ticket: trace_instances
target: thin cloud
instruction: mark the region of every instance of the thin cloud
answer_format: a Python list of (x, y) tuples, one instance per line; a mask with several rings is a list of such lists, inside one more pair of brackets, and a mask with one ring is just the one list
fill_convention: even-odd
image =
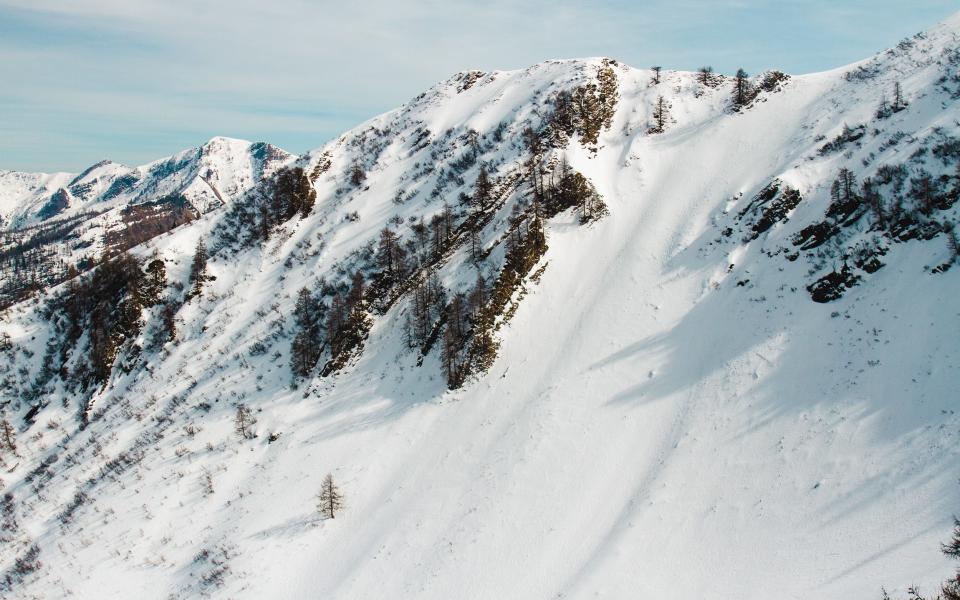
[[(641, 67), (655, 64), (690, 70), (706, 63), (725, 73), (742, 66), (753, 72), (774, 67), (797, 73), (832, 68), (861, 58), (945, 17), (954, 8), (939, 0), (917, 0), (909, 6), (889, 0), (834, 2), (811, 0), (790, 3), (749, 0), (657, 0), (641, 3), (613, 0), (590, 2), (527, 0), (478, 3), (461, 0), (323, 2), (238, 0), (164, 1), (0, 0), (0, 80), (9, 83), (0, 90), (0, 168), (43, 170), (78, 170), (104, 155), (132, 164), (203, 142), (208, 136), (262, 137), (298, 153), (313, 148), (363, 120), (396, 106), (454, 72), (472, 68), (487, 70), (520, 68), (550, 58), (607, 55)], [(137, 131), (139, 136), (111, 136), (104, 131)]]

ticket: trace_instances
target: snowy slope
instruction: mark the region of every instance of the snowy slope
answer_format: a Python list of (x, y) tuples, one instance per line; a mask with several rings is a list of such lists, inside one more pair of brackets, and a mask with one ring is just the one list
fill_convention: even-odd
[[(140, 258), (162, 257), (170, 282), (187, 282), (193, 248), (203, 238), (213, 250), (207, 289), (177, 309), (177, 339), (134, 360), (120, 358), (106, 385), (79, 391), (58, 373), (44, 379), (41, 357), (54, 334), (41, 297), (10, 308), (0, 326), (9, 339), (2, 356), (4, 416), (16, 425), (19, 457), (4, 455), (16, 526), (5, 528), (0, 557), (11, 597), (532, 598), (867, 598), (914, 584), (932, 590), (950, 569), (939, 553), (960, 497), (957, 486), (960, 268), (952, 267), (946, 227), (926, 237), (924, 224), (958, 221), (957, 204), (935, 209), (899, 237), (876, 228), (869, 213), (831, 218), (831, 184), (844, 167), (863, 180), (901, 163), (915, 178), (923, 168), (954, 191), (952, 141), (960, 137), (957, 111), (960, 16), (865, 62), (826, 73), (793, 77), (736, 113), (730, 109), (730, 79), (705, 87), (693, 73), (669, 72), (654, 86), (650, 72), (616, 64), (617, 109), (594, 145), (576, 135), (544, 153), (543, 163), (563, 157), (598, 188), (610, 215), (584, 226), (570, 209), (547, 220), (548, 249), (516, 298), (516, 311), (497, 333), (501, 349), (490, 370), (449, 391), (437, 347), (422, 357), (404, 341), (409, 293), (378, 314), (361, 349), (338, 373), (292, 378), (289, 355), (297, 290), (346, 283), (386, 225), (410, 239), (409, 224), (453, 205), (458, 223), (469, 218), (458, 197), (471, 193), (481, 163), (495, 173), (502, 202), (478, 235), (490, 253), (478, 270), (491, 279), (500, 267), (514, 207), (530, 207), (524, 129), (543, 126), (558, 91), (592, 83), (604, 60), (552, 61), (521, 71), (459, 74), (299, 160), (318, 196), (311, 214), (281, 224), (267, 242), (245, 247), (224, 235), (244, 217), (225, 206), (132, 250)], [(757, 203), (774, 180), (799, 192), (801, 201), (756, 236)], [(467, 291), (477, 272), (463, 244), (432, 266), (448, 292)], [(334, 519), (321, 519), (315, 507), (321, 480), (330, 471), (346, 496), (346, 508)], [(829, 302), (813, 302), (808, 285), (840, 271), (860, 278)], [(232, 429), (237, 402), (253, 408), (258, 436), (244, 441)], [(672, 121), (661, 135), (649, 133), (653, 105), (660, 95), (670, 100)], [(837, 226), (825, 243), (804, 249), (797, 236), (820, 223)], [(880, 119), (875, 113), (899, 81), (908, 107)], [(856, 248), (883, 249), (881, 269), (856, 266)], [(846, 127), (864, 126), (864, 136), (823, 150)], [(158, 321), (157, 308), (145, 310), (141, 346)], [(17, 568), (32, 543), (43, 566)], [(82, 398), (89, 398), (89, 425), (81, 425)], [(357, 165), (367, 176), (357, 185), (349, 180)], [(225, 168), (217, 181), (237, 181)], [(461, 160), (473, 146), (478, 160)]]
[(74, 270), (84, 272), (102, 256), (119, 252), (223, 205), (255, 188), (263, 179), (291, 160), (291, 155), (269, 144), (217, 137), (198, 148), (190, 149), (143, 166), (131, 168), (109, 161), (101, 161), (79, 174), (40, 174), (0, 171), (0, 301), (0, 307), (5, 307), (24, 298), (35, 290), (62, 283)]
[(25, 204), (34, 204), (41, 199), (45, 201), (58, 190), (68, 184), (75, 175), (66, 173), (47, 174), (10, 171), (0, 171), (0, 185), (3, 192), (0, 196), (0, 217), (6, 227), (12, 220), (12, 215)]
[[(106, 160), (93, 165), (80, 174), (57, 173), (53, 174), (0, 171), (0, 215), (6, 228), (30, 226), (55, 216), (68, 217), (79, 212), (104, 209), (106, 205), (125, 205), (182, 193), (201, 213), (221, 205), (225, 199), (236, 196), (252, 187), (272, 162), (283, 162), (290, 155), (271, 145), (216, 136), (203, 145), (145, 165), (131, 168)], [(43, 210), (58, 190), (65, 190), (70, 204), (55, 212)]]

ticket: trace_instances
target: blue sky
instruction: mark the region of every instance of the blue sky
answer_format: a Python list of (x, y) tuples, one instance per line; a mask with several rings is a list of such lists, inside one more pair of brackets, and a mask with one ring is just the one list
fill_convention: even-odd
[(798, 74), (837, 67), (866, 57), (932, 25), (960, 8), (954, 0), (790, 0), (674, 0), (573, 2), (565, 0), (468, 1), (460, 0), (320, 0), (0, 0), (0, 169), (76, 172), (105, 157), (134, 166), (199, 144), (216, 135), (268, 141), (297, 153), (311, 149), (370, 117), (394, 107), (455, 72), (473, 68), (486, 70), (521, 68), (549, 58), (610, 56), (637, 67), (688, 69), (708, 65), (728, 74), (742, 66), (752, 73), (771, 67)]

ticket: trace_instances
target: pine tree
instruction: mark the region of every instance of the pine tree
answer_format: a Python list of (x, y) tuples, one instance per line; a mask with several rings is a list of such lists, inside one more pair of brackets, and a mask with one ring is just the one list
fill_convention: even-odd
[(399, 243), (399, 239), (395, 232), (389, 228), (384, 228), (381, 232), (378, 248), (377, 259), (379, 268), (385, 273), (394, 281), (405, 274), (406, 268), (405, 252)]
[(598, 68), (597, 75), (598, 89), (597, 91), (600, 108), (599, 117), (602, 125), (605, 129), (609, 130), (612, 125), (612, 120), (614, 116), (619, 95), (618, 90), (618, 80), (615, 72), (611, 66), (611, 62), (604, 60), (604, 66)]
[[(950, 541), (942, 546), (942, 551), (945, 555), (954, 559), (960, 559), (960, 521), (955, 516), (953, 536)], [(960, 600), (960, 569), (958, 569), (955, 575), (943, 584), (941, 590), (944, 600)]]
[(911, 185), (910, 194), (914, 199), (918, 205), (920, 210), (923, 214), (928, 215), (934, 210), (938, 198), (937, 187), (929, 173), (925, 171), (921, 171), (920, 175), (911, 181)]
[(891, 112), (892, 112), (888, 101), (885, 95), (882, 95), (880, 103), (875, 114), (876, 118), (880, 119), (884, 119), (890, 116)]
[(5, 492), (0, 500), (0, 541), (7, 542), (14, 541), (16, 532), (19, 530), (19, 524), (16, 517), (16, 507), (13, 493)]
[(243, 404), (238, 404), (236, 410), (234, 421), (235, 432), (243, 439), (252, 439), (257, 436), (253, 428), (257, 421), (253, 416), (250, 408)]
[(430, 222), (430, 227), (433, 245), (433, 256), (438, 259), (448, 247), (452, 237), (453, 227), (453, 216), (451, 208), (448, 204), (444, 204), (442, 212), (433, 216)]
[(362, 166), (359, 162), (355, 162), (352, 166), (350, 172), (350, 180), (353, 186), (358, 187), (364, 182), (366, 178), (366, 174)]
[(698, 81), (703, 85), (712, 87), (714, 83), (713, 70), (712, 66), (702, 66), (698, 71)]
[[(540, 157), (543, 152), (543, 148), (540, 137), (531, 127), (526, 127), (522, 133), (524, 144), (529, 154), (533, 157)], [(574, 113), (576, 109), (573, 104), (573, 96), (567, 92), (559, 92), (556, 101), (557, 105), (556, 109), (560, 111), (562, 106), (565, 113)], [(570, 123), (571, 128), (574, 125)]]
[(425, 262), (429, 252), (430, 230), (421, 217), (420, 219), (411, 225), (411, 229), (414, 235), (415, 240), (420, 262)]
[(652, 66), (651, 69), (653, 73), (652, 75), (651, 82), (653, 85), (657, 85), (662, 81), (660, 76), (662, 68), (661, 66)]
[(943, 227), (947, 240), (947, 246), (950, 253), (950, 262), (953, 263), (960, 261), (960, 242), (954, 223), (944, 222)]
[(740, 68), (737, 72), (734, 81), (734, 85), (732, 97), (734, 108), (736, 111), (747, 105), (752, 99), (752, 89), (748, 77), (748, 75), (744, 69)]
[(208, 280), (207, 269), (208, 256), (206, 247), (202, 238), (197, 244), (191, 265), (191, 270), (189, 280), (191, 288), (187, 298), (191, 298), (201, 294), (204, 283)]
[(176, 337), (177, 332), (176, 327), (176, 319), (177, 307), (169, 298), (163, 305), (161, 312), (161, 328), (162, 336), (159, 341), (161, 346), (165, 342), (173, 341)]
[(410, 311), (405, 314), (403, 327), (404, 339), (408, 348), (413, 348), (417, 347), (418, 343), (414, 326), (414, 321)]
[(142, 305), (146, 307), (153, 306), (160, 303), (161, 296), (167, 285), (165, 265), (163, 260), (159, 259), (154, 259), (148, 265), (146, 269), (146, 277), (142, 287)]
[(421, 284), (414, 287), (411, 310), (412, 311), (411, 322), (411, 337), (413, 341), (411, 347), (425, 343), (429, 335), (432, 322), (430, 304), (428, 297), (426, 285)]
[(488, 205), (491, 198), (492, 190), (492, 183), (490, 179), (489, 174), (485, 166), (481, 165), (480, 170), (475, 185), (472, 200), (472, 204), (474, 208), (482, 208)]
[(271, 229), (272, 228), (270, 214), (269, 210), (265, 202), (260, 204), (258, 208), (257, 229), (256, 231), (258, 239), (263, 242), (269, 240)]
[(457, 339), (461, 341), (467, 337), (469, 328), (467, 301), (462, 292), (454, 295), (448, 308), (448, 326), (451, 327)]
[(861, 185), (861, 194), (866, 204), (875, 215), (877, 227), (882, 230), (885, 230), (887, 225), (887, 216), (884, 209), (882, 195), (878, 192), (877, 187), (872, 179), (866, 177)]
[(347, 297), (347, 303), (350, 310), (362, 305), (364, 299), (365, 287), (365, 280), (361, 270), (356, 270), (351, 279), (351, 285)]
[(901, 84), (898, 80), (894, 85), (893, 102), (891, 108), (893, 112), (898, 112), (904, 109), (906, 105), (903, 99)]
[(468, 298), (470, 314), (476, 319), (477, 315), (483, 310), (487, 303), (488, 299), (488, 294), (487, 283), (480, 271), (478, 269), (477, 278)]
[(528, 269), (533, 266), (536, 262), (547, 250), (546, 233), (542, 221), (539, 216), (535, 216), (530, 221), (527, 231), (526, 242), (529, 247), (528, 252), (530, 256)]
[(8, 419), (4, 418), (0, 423), (0, 443), (5, 451), (8, 452), (15, 457), (18, 456), (15, 431)]
[(846, 168), (841, 168), (837, 180), (839, 183), (842, 197), (845, 202), (856, 198), (856, 192), (855, 192), (857, 184), (855, 174), (850, 170)]
[(350, 289), (344, 302), (339, 295), (334, 296), (327, 324), (327, 336), (331, 345), (332, 354), (334, 358), (343, 358), (344, 353), (361, 345), (365, 335), (371, 324), (370, 318), (367, 311), (367, 303), (365, 297), (366, 289), (362, 272), (358, 270), (353, 275)]
[(275, 176), (271, 201), (272, 221), (277, 224), (286, 222), (298, 213), (305, 218), (310, 214), (315, 203), (316, 193), (308, 176), (301, 167), (280, 169)]
[(665, 100), (663, 96), (658, 96), (653, 108), (652, 119), (652, 124), (648, 133), (657, 134), (663, 133), (670, 118), (669, 114), (670, 104)]
[[(858, 197), (856, 193), (856, 177), (853, 172), (846, 168), (841, 168), (837, 177), (831, 185), (831, 202), (832, 207), (837, 207), (848, 204), (856, 200)], [(830, 210), (838, 210), (834, 208)]]
[(475, 264), (479, 264), (483, 258), (483, 247), (479, 232), (475, 228), (471, 228), (469, 232), (470, 252), (470, 260)]
[(447, 380), (448, 386), (452, 389), (458, 388), (462, 381), (461, 360), (460, 355), (463, 349), (461, 343), (453, 329), (449, 325), (444, 329), (442, 355), (442, 361)]
[(301, 172), (298, 181), (298, 192), (300, 199), (300, 213), (302, 218), (306, 218), (312, 211), (316, 200), (316, 192), (308, 176), (304, 174), (302, 169), (297, 169)]
[(952, 539), (947, 543), (942, 545), (942, 552), (949, 557), (960, 560), (960, 520), (955, 517), (954, 520), (954, 529)]
[(344, 498), (338, 487), (334, 482), (331, 474), (328, 473), (323, 480), (320, 493), (318, 495), (318, 510), (323, 517), (333, 519), (338, 511), (342, 510), (344, 506)]
[(319, 359), (321, 346), (320, 339), (320, 325), (321, 321), (320, 304), (313, 296), (308, 289), (304, 287), (299, 292), (294, 312), (295, 324), (297, 332), (291, 346), (291, 366), (294, 373), (300, 376), (309, 375)]

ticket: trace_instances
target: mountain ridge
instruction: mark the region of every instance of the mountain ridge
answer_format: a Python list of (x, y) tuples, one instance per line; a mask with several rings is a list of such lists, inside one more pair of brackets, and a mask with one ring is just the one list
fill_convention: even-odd
[[(0, 551), (6, 591), (19, 595), (367, 597), (627, 597), (669, 594), (674, 597), (863, 596), (942, 580), (950, 565), (937, 553), (958, 495), (952, 470), (958, 463), (956, 294), (960, 287), (947, 223), (957, 220), (957, 18), (874, 58), (823, 74), (752, 79), (749, 102), (734, 103), (735, 79), (689, 73), (633, 69), (609, 59), (546, 63), (521, 71), (458, 75), (298, 159), (220, 207), (129, 249), (133, 263), (116, 259), (8, 309), (0, 331), (0, 397), (18, 449), (5, 452), (6, 544)], [(314, 500), (327, 471), (344, 491), (347, 507), (333, 520), (318, 517)], [(166, 274), (158, 293), (149, 284), (157, 260)], [(98, 342), (98, 327), (116, 332), (115, 347)], [(210, 252), (204, 270), (196, 268), (200, 240)], [(237, 430), (241, 406), (257, 421)], [(669, 103), (667, 119), (654, 117), (661, 96)], [(103, 322), (100, 313), (130, 314), (136, 318)]]
[[(11, 225), (16, 224), (20, 226), (35, 223), (35, 213), (39, 210), (38, 205), (59, 189), (66, 189), (85, 184), (91, 184), (89, 180), (107, 176), (111, 182), (117, 177), (132, 176), (140, 178), (166, 164), (182, 162), (184, 158), (195, 155), (199, 158), (231, 152), (229, 147), (258, 148), (265, 148), (268, 155), (275, 146), (261, 142), (254, 142), (221, 136), (215, 136), (200, 146), (180, 151), (172, 155), (157, 159), (136, 167), (131, 167), (106, 159), (97, 162), (79, 173), (58, 172), (52, 173), (9, 171), (0, 170), (0, 203), (2, 207), (1, 217)], [(12, 184), (3, 187), (4, 181), (20, 180), (25, 182), (26, 189), (14, 190)], [(97, 194), (92, 201), (103, 200)], [(103, 173), (109, 168), (117, 173)], [(282, 154), (283, 150), (275, 149)]]

